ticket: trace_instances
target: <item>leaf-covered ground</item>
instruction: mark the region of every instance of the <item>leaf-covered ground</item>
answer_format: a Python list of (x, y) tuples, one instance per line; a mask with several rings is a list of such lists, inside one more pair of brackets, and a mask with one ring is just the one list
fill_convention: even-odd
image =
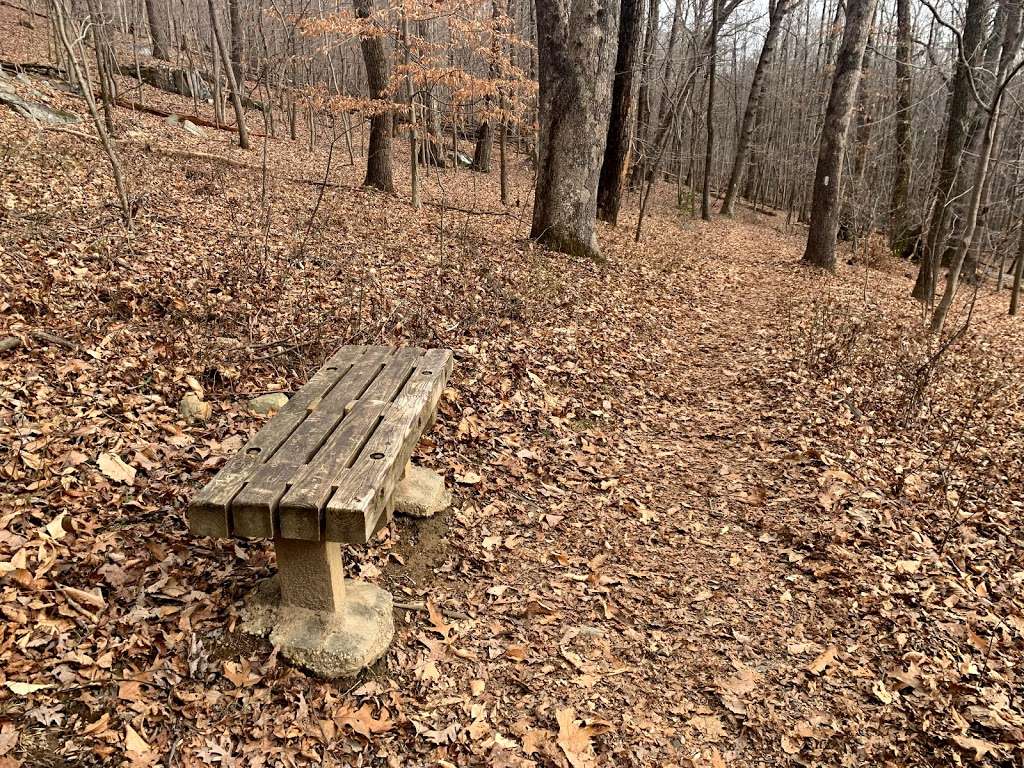
[[(1024, 757), (1021, 664), (1024, 658), (1022, 325), (1004, 317), (1006, 298), (980, 288), (969, 328), (939, 355), (908, 298), (910, 266), (860, 258), (833, 277), (799, 267), (803, 230), (776, 215), (694, 222), (667, 187), (634, 244), (635, 207), (599, 234), (607, 262), (598, 266), (546, 252), (527, 242), (530, 171), (522, 155), (512, 152), (513, 207), (498, 216), (497, 174), (431, 170), (418, 213), (409, 204), (405, 155), (395, 156), (400, 192), (392, 197), (360, 188), (362, 128), (353, 133), (354, 166), (343, 139), (335, 143), (328, 186), (317, 204), (328, 144), (260, 138), (251, 153), (232, 148), (230, 133), (208, 130), (198, 139), (154, 116), (117, 110), (121, 152), (137, 213), (130, 233), (120, 225), (108, 167), (97, 143), (64, 132), (40, 130), (4, 109), (0, 114), (0, 336), (24, 339), (0, 360), (0, 766), (494, 765), (498, 766), (1017, 765)], [(346, 552), (350, 572), (387, 587), (398, 602), (395, 640), (386, 658), (358, 681), (319, 682), (288, 666), (271, 647), (234, 630), (240, 600), (275, 567), (269, 542), (197, 539), (183, 522), (188, 499), (262, 423), (245, 405), (257, 393), (295, 390), (335, 346), (347, 342), (448, 345), (458, 360), (437, 424), (418, 449), (418, 460), (444, 473), (457, 497), (450, 513), (426, 524), (401, 519), (369, 548)], [(84, 103), (35, 79), (17, 86), (81, 114)], [(177, 404), (197, 390), (214, 409), (206, 422), (184, 422)], [(147, 102), (186, 110), (186, 101), (147, 90)], [(27, 36), (5, 7), (0, 37)], [(2, 51), (10, 59), (43, 55), (27, 43)]]

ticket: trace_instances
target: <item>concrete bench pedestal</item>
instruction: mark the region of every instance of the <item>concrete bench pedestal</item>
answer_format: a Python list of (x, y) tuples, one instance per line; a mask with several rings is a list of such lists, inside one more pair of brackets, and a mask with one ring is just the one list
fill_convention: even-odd
[(287, 659), (322, 677), (330, 678), (354, 676), (362, 669), (373, 664), (386, 652), (394, 633), (391, 594), (369, 583), (344, 578), (340, 545), (336, 542), (316, 542), (274, 539), (279, 574), (262, 583), (247, 599), (243, 614), (242, 630), (268, 638)]

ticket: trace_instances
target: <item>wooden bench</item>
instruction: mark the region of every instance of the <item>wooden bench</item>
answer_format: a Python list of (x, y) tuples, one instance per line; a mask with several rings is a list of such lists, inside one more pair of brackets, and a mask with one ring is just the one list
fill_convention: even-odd
[(373, 586), (343, 578), (340, 543), (365, 544), (392, 519), (396, 490), (420, 437), (433, 423), (438, 403), (452, 369), (450, 350), (347, 345), (337, 351), (192, 500), (188, 514), (191, 531), (202, 536), (273, 538), (277, 555), (278, 579), (258, 589), (248, 604), (248, 629), (268, 634), (288, 658), (329, 677), (349, 675), (383, 655), (393, 633), (390, 595)]

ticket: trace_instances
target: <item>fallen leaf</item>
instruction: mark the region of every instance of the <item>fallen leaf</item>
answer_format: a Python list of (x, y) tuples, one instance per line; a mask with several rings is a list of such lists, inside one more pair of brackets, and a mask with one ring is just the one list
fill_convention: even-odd
[(22, 696), (28, 695), (37, 691), (52, 688), (53, 684), (37, 684), (22, 682), (8, 680), (5, 684), (7, 688), (17, 695)]
[(999, 745), (993, 743), (979, 738), (970, 737), (963, 735), (954, 735), (952, 738), (957, 745), (966, 750), (974, 750), (973, 760), (980, 763), (989, 754), (999, 755)]
[(703, 736), (708, 741), (717, 741), (726, 736), (726, 732), (720, 718), (715, 715), (701, 715), (691, 718), (687, 723), (696, 728)]
[(56, 541), (62, 539), (71, 529), (70, 521), (66, 512), (61, 512), (46, 525), (45, 529), (50, 538)]
[(127, 464), (118, 456), (112, 453), (101, 453), (98, 458), (98, 466), (103, 475), (113, 481), (133, 486), (136, 475), (135, 468)]
[(149, 744), (134, 730), (130, 724), (125, 724), (125, 735), (124, 744), (126, 752), (144, 753), (150, 750)]
[(591, 741), (593, 736), (608, 730), (608, 726), (602, 724), (598, 725), (582, 725), (576, 720), (575, 711), (570, 706), (556, 710), (556, 717), (559, 727), (557, 743), (573, 768), (589, 768), (596, 765), (596, 755)]
[(358, 710), (346, 709), (334, 717), (335, 721), (340, 727), (349, 726), (357, 733), (369, 739), (373, 735), (389, 731), (395, 726), (387, 709), (382, 708), (379, 717), (374, 718), (372, 705), (365, 703)]
[(821, 653), (815, 660), (808, 665), (807, 670), (813, 674), (818, 675), (822, 674), (828, 666), (836, 661), (838, 650), (836, 646), (829, 646), (826, 650)]

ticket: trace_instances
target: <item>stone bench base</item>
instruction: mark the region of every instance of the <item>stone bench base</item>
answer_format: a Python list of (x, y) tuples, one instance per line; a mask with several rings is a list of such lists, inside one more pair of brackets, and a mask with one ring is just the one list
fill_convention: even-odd
[(369, 583), (342, 578), (340, 544), (331, 542), (309, 542), (278, 539), (275, 543), (279, 574), (260, 583), (246, 599), (241, 630), (268, 638), (286, 659), (323, 678), (351, 677), (384, 656), (394, 634), (391, 594)]
[(393, 500), (395, 511), (400, 514), (419, 518), (432, 517), (448, 508), (451, 503), (451, 494), (445, 486), (444, 479), (437, 473), (429, 469), (410, 463), (406, 467), (403, 477), (397, 486)]
[[(344, 578), (340, 543), (276, 538), (274, 542), (279, 574), (260, 583), (246, 599), (241, 627), (243, 631), (269, 638), (286, 659), (323, 678), (351, 677), (384, 656), (394, 634), (391, 595), (383, 589), (367, 583)], [(393, 505), (397, 511), (419, 517), (429, 517), (448, 508), (452, 497), (438, 474), (410, 463), (394, 494)]]

